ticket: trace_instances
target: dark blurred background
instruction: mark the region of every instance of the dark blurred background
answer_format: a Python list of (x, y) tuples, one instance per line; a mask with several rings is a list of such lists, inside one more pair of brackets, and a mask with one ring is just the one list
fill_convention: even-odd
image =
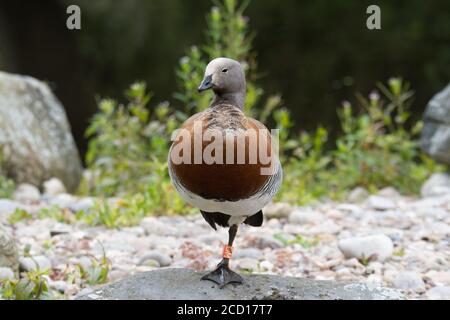
[[(343, 99), (352, 98), (355, 90), (367, 94), (378, 80), (385, 81), (392, 76), (400, 76), (409, 81), (415, 91), (414, 117), (420, 118), (428, 99), (450, 81), (450, 1), (397, 0), (393, 1), (341, 1), (253, 0), (245, 13), (250, 19), (250, 28), (257, 32), (253, 47), (258, 53), (258, 65), (261, 76), (259, 81), (268, 93), (281, 92), (285, 104), (291, 111), (299, 128), (310, 129), (321, 123), (333, 130), (338, 130), (336, 109)], [(213, 4), (208, 0), (189, 1), (173, 0), (138, 0), (116, 1), (111, 0), (81, 1), (50, 0), (42, 1), (17, 1), (0, 1), (0, 70), (29, 75), (47, 81), (66, 108), (78, 146), (83, 153), (87, 144), (83, 134), (90, 118), (96, 110), (96, 96), (120, 98), (125, 88), (134, 80), (145, 80), (153, 93), (156, 101), (173, 100), (172, 94), (178, 85), (173, 71), (189, 45), (204, 43), (205, 16)], [(66, 6), (77, 3), (82, 9), (82, 31), (70, 31), (66, 29)], [(366, 28), (366, 9), (369, 4), (377, 4), (381, 7), (382, 30), (371, 31)]]

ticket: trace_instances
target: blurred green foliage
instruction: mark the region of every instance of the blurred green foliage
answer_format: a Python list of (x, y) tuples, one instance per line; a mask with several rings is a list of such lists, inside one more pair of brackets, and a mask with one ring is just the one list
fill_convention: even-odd
[(358, 94), (355, 106), (346, 101), (338, 111), (342, 132), (333, 148), (325, 148), (330, 133), (322, 126), (311, 132), (296, 132), (291, 114), (283, 107), (280, 95), (265, 95), (257, 80), (256, 55), (252, 50), (253, 35), (249, 32), (248, 21), (243, 15), (248, 2), (238, 3), (234, 0), (225, 0), (221, 2), (216, 1), (207, 18), (206, 45), (189, 47), (185, 57), (181, 58), (176, 71), (180, 89), (173, 94), (179, 105), (170, 105), (166, 102), (153, 104), (144, 83), (134, 83), (126, 93), (127, 102), (122, 104), (110, 99), (99, 100), (99, 110), (88, 127), (89, 147), (86, 159), (91, 175), (90, 181), (84, 184), (85, 192), (102, 196), (121, 196), (122, 200), (117, 205), (103, 201), (88, 219), (90, 224), (102, 224), (111, 226), (136, 224), (144, 215), (155, 214), (185, 213), (195, 210), (184, 203), (171, 185), (167, 171), (167, 157), (170, 144), (170, 134), (189, 116), (208, 107), (212, 93), (199, 95), (196, 89), (203, 77), (204, 69), (208, 61), (217, 56), (227, 56), (241, 61), (244, 66), (247, 78), (248, 92), (245, 108), (247, 114), (267, 124), (272, 124), (280, 130), (281, 159), (284, 167), (284, 184), (276, 199), (301, 204), (323, 198), (339, 198), (356, 186), (363, 186), (372, 191), (387, 186), (393, 186), (403, 193), (416, 193), (421, 184), (432, 171), (440, 169), (433, 162), (420, 153), (416, 139), (422, 123), (408, 123), (413, 92), (400, 78), (392, 78), (387, 85), (379, 84), (367, 99)]
[[(90, 224), (125, 225), (149, 213), (171, 214), (183, 211), (184, 206), (170, 182), (167, 169), (167, 156), (169, 148), (170, 136), (179, 123), (175, 114), (167, 103), (161, 103), (153, 108), (146, 108), (151, 96), (147, 93), (145, 83), (134, 83), (126, 93), (128, 101), (125, 105), (109, 99), (104, 99), (99, 102), (99, 112), (93, 119), (86, 133), (90, 137), (88, 151), (86, 155), (86, 162), (91, 171), (91, 177), (89, 183), (84, 183), (84, 193), (105, 196), (123, 196), (133, 194), (132, 198), (127, 200), (123, 205), (110, 207), (108, 203), (99, 203), (97, 216), (88, 218)], [(125, 216), (128, 222), (120, 223)]]
[(346, 100), (338, 112), (343, 133), (337, 138), (335, 148), (327, 151), (324, 147), (328, 135), (326, 130), (320, 126), (313, 134), (302, 133), (293, 151), (293, 156), (285, 162), (285, 180), (278, 198), (292, 202), (303, 203), (322, 198), (340, 199), (349, 191), (357, 186), (366, 187), (371, 193), (387, 186), (392, 186), (404, 194), (413, 194), (418, 193), (423, 182), (432, 172), (444, 169), (420, 151), (417, 138), (422, 127), (422, 122), (409, 123), (411, 101), (413, 93), (401, 78), (391, 78), (386, 86), (380, 82), (377, 86), (379, 91), (372, 91), (367, 99), (357, 93), (357, 109)]

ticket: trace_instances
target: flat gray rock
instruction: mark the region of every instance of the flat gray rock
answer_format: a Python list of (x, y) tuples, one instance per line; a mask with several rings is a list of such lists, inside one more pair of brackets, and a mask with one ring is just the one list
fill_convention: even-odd
[(172, 299), (201, 300), (234, 300), (238, 299), (251, 300), (289, 300), (293, 299), (318, 300), (334, 300), (338, 299), (351, 300), (372, 300), (401, 299), (405, 298), (397, 290), (386, 288), (369, 288), (366, 284), (315, 280), (304, 278), (285, 277), (274, 275), (265, 275), (257, 274), (244, 276), (244, 284), (240, 285), (231, 284), (220, 290), (213, 282), (199, 280), (204, 273), (182, 268), (163, 268), (135, 275), (112, 284), (108, 284), (76, 298), (80, 300), (168, 300)]

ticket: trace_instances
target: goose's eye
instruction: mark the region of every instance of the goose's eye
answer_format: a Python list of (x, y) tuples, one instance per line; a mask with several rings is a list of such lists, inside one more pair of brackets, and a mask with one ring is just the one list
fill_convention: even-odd
[(221, 69), (223, 70), (221, 71), (225, 73), (229, 71), (228, 70), (227, 68), (223, 68), (225, 69)]

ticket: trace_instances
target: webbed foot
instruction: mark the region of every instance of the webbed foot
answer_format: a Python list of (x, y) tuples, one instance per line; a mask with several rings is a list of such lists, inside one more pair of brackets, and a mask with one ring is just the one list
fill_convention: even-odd
[(200, 279), (205, 280), (209, 280), (214, 282), (219, 285), (220, 289), (226, 286), (227, 284), (232, 283), (240, 283), (240, 285), (243, 281), (243, 278), (237, 273), (233, 271), (229, 268), (228, 263), (226, 263), (222, 260), (219, 264), (215, 270), (205, 275)]

